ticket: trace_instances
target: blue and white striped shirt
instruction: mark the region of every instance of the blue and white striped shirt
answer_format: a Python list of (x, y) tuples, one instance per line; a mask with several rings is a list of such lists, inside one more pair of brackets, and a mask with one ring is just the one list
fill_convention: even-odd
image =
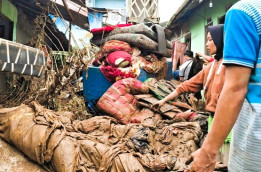
[(234, 64), (248, 67), (253, 69), (248, 86), (248, 92), (237, 121), (233, 129), (232, 140), (230, 152), (229, 171), (261, 171), (261, 98), (261, 53), (260, 49), (261, 29), (261, 0), (241, 0), (234, 5), (227, 13), (226, 17), (224, 30), (225, 34), (224, 45), (224, 57), (223, 64)]

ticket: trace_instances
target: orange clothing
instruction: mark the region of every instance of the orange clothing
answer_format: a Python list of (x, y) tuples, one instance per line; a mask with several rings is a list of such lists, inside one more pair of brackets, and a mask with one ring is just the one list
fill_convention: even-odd
[[(211, 112), (215, 112), (216, 107), (219, 96), (223, 87), (226, 67), (222, 64), (223, 59), (222, 57), (219, 61), (215, 61), (215, 63), (213, 67), (213, 70), (205, 90), (206, 108), (206, 110)], [(178, 94), (180, 94), (188, 92), (198, 92), (203, 89), (203, 88), (207, 81), (208, 74), (210, 71), (213, 62), (209, 63), (205, 68), (192, 78), (179, 85), (176, 90)], [(218, 75), (218, 70), (221, 64), (220, 72)]]

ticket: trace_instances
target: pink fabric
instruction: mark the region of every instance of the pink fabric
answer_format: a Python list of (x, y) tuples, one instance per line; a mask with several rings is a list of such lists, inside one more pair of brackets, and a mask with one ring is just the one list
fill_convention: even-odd
[(133, 25), (129, 23), (127, 24), (122, 24), (107, 26), (100, 28), (95, 28), (91, 30), (91, 33), (93, 33), (93, 35), (101, 35), (101, 34), (110, 32), (114, 29), (118, 27), (125, 27)]
[(213, 62), (215, 59), (213, 56), (209, 61), (209, 62)]
[(102, 57), (95, 59), (92, 64), (95, 66), (101, 66), (103, 61), (104, 61), (105, 57)]
[(193, 119), (197, 114), (197, 112), (195, 112), (191, 114), (189, 118), (189, 120)]
[(102, 74), (106, 77), (105, 78), (111, 82), (114, 82), (120, 79), (129, 78), (133, 78), (135, 77), (133, 73), (132, 72), (126, 73), (123, 72), (117, 68), (115, 68), (111, 66), (101, 66), (101, 70)]
[(117, 60), (125, 61), (129, 61), (129, 65), (131, 65), (131, 55), (128, 53), (124, 51), (117, 51), (110, 53), (107, 57), (105, 61), (106, 66), (107, 65), (111, 65), (113, 67), (118, 67), (119, 63), (115, 63), (117, 62)]
[(117, 40), (112, 40), (108, 41), (103, 45), (102, 50), (105, 53), (109, 53), (115, 51), (125, 51), (131, 53), (132, 51), (132, 49), (129, 43), (123, 41)]
[[(97, 57), (93, 62), (92, 64), (95, 66), (99, 66), (102, 65), (103, 60), (105, 63), (105, 65), (110, 65), (114, 67), (118, 67), (119, 63), (115, 63), (117, 59), (123, 58), (123, 61), (129, 61), (129, 65), (131, 65), (131, 55), (127, 52), (131, 52), (132, 50), (132, 48), (126, 43), (122, 41), (119, 41), (115, 40), (112, 42), (108, 41), (105, 43), (107, 44), (105, 48), (106, 51), (104, 51), (104, 49), (98, 53)], [(109, 44), (106, 43), (110, 42)], [(106, 54), (109, 53), (108, 55)], [(107, 59), (106, 57), (107, 55)], [(114, 42), (115, 41), (117, 42)]]
[(184, 57), (184, 53), (186, 49), (186, 44), (184, 43), (182, 43), (178, 41), (173, 43), (172, 60), (172, 66), (173, 70), (176, 70), (178, 66), (177, 67), (179, 61), (179, 65), (182, 65), (185, 61), (183, 57)]
[(116, 82), (107, 90), (99, 100), (96, 105), (98, 109), (114, 117), (120, 121), (124, 124), (128, 124), (131, 118), (135, 113), (138, 109), (136, 105), (137, 101), (134, 97), (135, 94), (148, 93), (149, 91), (148, 87), (140, 81), (136, 79), (132, 78), (128, 78)]

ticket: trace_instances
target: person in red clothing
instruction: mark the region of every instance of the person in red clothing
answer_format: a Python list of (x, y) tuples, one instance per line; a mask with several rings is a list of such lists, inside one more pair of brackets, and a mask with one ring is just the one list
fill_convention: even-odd
[(163, 99), (157, 102), (153, 106), (154, 108), (158, 108), (168, 101), (173, 99), (183, 93), (192, 92), (200, 92), (203, 88), (203, 94), (205, 98), (205, 105), (206, 105), (205, 109), (212, 114), (214, 114), (216, 107), (218, 98), (221, 91), (223, 87), (225, 72), (226, 67), (222, 65), (223, 56), (223, 25), (219, 25), (213, 26), (208, 27), (208, 31), (206, 47), (211, 55), (215, 55), (215, 60), (206, 66), (203, 70), (193, 77), (179, 85), (174, 91)]

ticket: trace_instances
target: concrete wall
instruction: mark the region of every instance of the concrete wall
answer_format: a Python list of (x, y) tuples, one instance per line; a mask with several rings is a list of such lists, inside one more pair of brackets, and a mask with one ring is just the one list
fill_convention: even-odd
[(213, 25), (217, 25), (218, 23), (219, 18), (225, 15), (227, 9), (233, 4), (239, 0), (213, 0), (213, 7), (209, 7), (209, 1), (204, 2), (203, 4), (192, 13), (190, 14), (189, 19), (189, 24), (191, 35), (191, 50), (195, 52), (200, 52), (204, 53), (205, 51), (205, 42), (206, 44), (205, 37), (205, 28), (207, 24), (207, 18), (211, 18), (213, 22)]
[(30, 39), (33, 37), (33, 33), (34, 25), (33, 21), (29, 21), (23, 13), (23, 12), (19, 10), (18, 12), (19, 16), (18, 14), (18, 20), (16, 29), (17, 34), (17, 38), (16, 42), (23, 43), (21, 44), (25, 44), (29, 43)]
[(189, 22), (189, 26), (191, 34), (191, 50), (196, 53), (197, 52), (204, 52), (205, 50), (205, 19), (200, 16), (205, 16), (204, 11), (205, 8), (204, 7), (196, 11), (192, 14), (190, 15)]
[(28, 43), (31, 38), (33, 34), (32, 29), (33, 31), (33, 23), (26, 19), (25, 15), (20, 11), (18, 12), (17, 8), (11, 3), (7, 0), (1, 0), (0, 3), (1, 3), (0, 7), (1, 7), (0, 12), (7, 18), (13, 22), (13, 39), (12, 41), (18, 42), (24, 44)]
[[(13, 30), (12, 41), (17, 42), (24, 44), (27, 44), (30, 40), (32, 38), (33, 34), (32, 29), (33, 31), (33, 23), (27, 20), (25, 16), (22, 12), (21, 13), (20, 11), (18, 16), (18, 11), (15, 6), (11, 4), (8, 0), (0, 0), (0, 12), (2, 16), (1, 19), (0, 23), (6, 26), (5, 29), (5, 33), (8, 33), (10, 25), (9, 24), (10, 21), (13, 22)], [(0, 93), (5, 91), (7, 90), (6, 81), (6, 75), (10, 75), (11, 74), (4, 73), (0, 73)], [(8, 39), (8, 35), (5, 35), (4, 39)]]
[[(108, 16), (106, 20), (106, 24), (110, 24), (113, 25), (118, 24), (122, 24), (126, 23), (126, 9), (127, 3), (126, 5), (126, 0), (105, 0), (107, 1), (101, 0), (95, 0), (95, 7), (100, 8), (114, 9), (112, 10), (115, 12), (117, 12), (121, 14), (122, 16), (119, 15), (115, 13), (108, 13)], [(103, 18), (103, 22), (105, 22), (105, 18)]]
[(13, 41), (16, 41), (16, 29), (18, 14), (18, 12), (15, 6), (11, 4), (8, 0), (1, 0), (0, 3), (1, 3), (0, 5), (1, 9), (0, 9), (1, 11), (0, 12), (5, 16), (10, 19), (13, 23)]
[(208, 24), (208, 19), (211, 18), (212, 20), (213, 25), (215, 25), (219, 24), (219, 18), (223, 17), (228, 9), (235, 3), (239, 0), (212, 0), (213, 4), (213, 7), (209, 7), (209, 0), (205, 1), (203, 1), (201, 5), (190, 12), (190, 14), (185, 17), (183, 17), (183, 23), (179, 26), (173, 29), (172, 32), (174, 33), (172, 38), (170, 39), (174, 41), (179, 40), (184, 43), (184, 35), (189, 32), (190, 32), (191, 36), (191, 50), (195, 52), (200, 52), (205, 53), (206, 49), (206, 45), (205, 47), (206, 41), (206, 27)]
[[(1, 15), (3, 15), (5, 19), (5, 21), (1, 21), (6, 23), (1, 23), (8, 27), (10, 26), (9, 23), (11, 21), (12, 23), (13, 21), (13, 32), (12, 41), (16, 41), (16, 34), (17, 16), (18, 16), (17, 9), (7, 0), (0, 0), (0, 11)], [(6, 91), (7, 88), (6, 83), (6, 73), (0, 73), (0, 93)], [(10, 20), (9, 22), (8, 19)], [(5, 38), (7, 39), (6, 36)], [(9, 28), (8, 29), (9, 31)]]

